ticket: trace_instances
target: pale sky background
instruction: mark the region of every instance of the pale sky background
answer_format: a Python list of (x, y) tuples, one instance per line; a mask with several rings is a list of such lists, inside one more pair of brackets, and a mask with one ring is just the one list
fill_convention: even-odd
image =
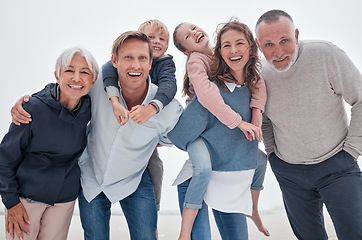
[[(115, 38), (125, 31), (130, 30), (136, 30), (141, 23), (150, 19), (158, 19), (166, 24), (171, 36), (175, 26), (182, 22), (191, 22), (201, 27), (214, 39), (213, 34), (218, 23), (225, 22), (234, 17), (245, 23), (253, 30), (257, 19), (265, 12), (272, 9), (281, 9), (289, 13), (293, 17), (296, 27), (300, 30), (299, 40), (310, 39), (319, 39), (331, 41), (336, 44), (344, 50), (360, 70), (362, 69), (362, 57), (361, 53), (362, 33), (360, 29), (362, 22), (362, 1), (356, 0), (306, 0), (302, 1), (284, 0), (267, 1), (219, 0), (197, 1), (193, 0), (173, 1), (147, 1), (139, 0), (129, 1), (103, 0), (65, 0), (61, 1), (43, 0), (20, 0), (12, 1), (0, 0), (0, 63), (2, 83), (0, 90), (0, 134), (1, 138), (7, 131), (10, 123), (10, 108), (20, 96), (38, 91), (50, 82), (56, 82), (53, 73), (56, 59), (63, 50), (69, 47), (77, 45), (87, 48), (96, 58), (101, 66), (110, 59), (111, 46)], [(187, 155), (174, 147), (162, 149), (160, 153), (165, 165), (165, 170), (163, 196), (161, 207), (162, 211), (177, 211), (177, 195), (176, 188), (170, 186)], [(260, 203), (260, 209), (269, 210), (275, 207), (282, 207), (282, 202), (279, 189), (272, 173), (268, 168), (265, 183), (265, 189), (262, 193)], [(177, 69), (178, 91), (176, 96), (184, 106), (185, 99), (181, 97), (182, 79), (184, 72), (186, 58), (174, 46), (171, 38), (168, 53), (174, 56)]]

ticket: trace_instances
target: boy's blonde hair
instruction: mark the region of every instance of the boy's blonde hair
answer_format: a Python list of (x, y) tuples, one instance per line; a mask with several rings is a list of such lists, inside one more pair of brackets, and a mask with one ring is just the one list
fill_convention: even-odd
[(138, 31), (143, 32), (144, 32), (146, 27), (149, 27), (154, 30), (166, 36), (167, 38), (167, 44), (169, 44), (169, 32), (165, 24), (160, 21), (156, 19), (152, 19), (143, 23), (139, 26)]

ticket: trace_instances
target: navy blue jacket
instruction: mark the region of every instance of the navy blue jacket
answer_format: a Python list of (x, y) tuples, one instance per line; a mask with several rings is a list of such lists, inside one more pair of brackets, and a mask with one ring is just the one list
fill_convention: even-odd
[[(8, 210), (20, 202), (19, 197), (23, 197), (52, 205), (56, 203), (60, 203), (72, 201), (77, 198), (80, 188), (80, 170), (78, 164), (78, 158), (83, 151), (86, 145), (86, 127), (91, 117), (90, 98), (87, 94), (81, 98), (81, 104), (79, 109), (73, 112), (57, 101), (44, 89), (33, 95), (29, 102), (23, 104), (24, 109), (31, 114), (33, 120), (31, 123), (18, 126), (12, 123), (8, 132), (4, 137), (0, 146), (0, 193), (4, 204)], [(50, 84), (46, 88), (50, 86), (54, 88), (54, 84)]]
[[(165, 55), (161, 57), (153, 60), (151, 68), (149, 75), (151, 78), (151, 82), (158, 86), (158, 90), (154, 98), (162, 103), (164, 108), (173, 99), (176, 93), (177, 89), (176, 79), (175, 74), (176, 68), (173, 60), (173, 56), (169, 55)], [(118, 76), (117, 69), (113, 65), (111, 61), (108, 61), (102, 68), (102, 74), (104, 85), (104, 87), (113, 86), (119, 88), (118, 80)]]

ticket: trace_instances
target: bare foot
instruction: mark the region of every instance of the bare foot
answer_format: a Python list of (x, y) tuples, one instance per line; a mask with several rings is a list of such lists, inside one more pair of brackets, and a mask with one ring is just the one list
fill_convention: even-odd
[(252, 220), (253, 220), (254, 223), (260, 232), (264, 234), (265, 236), (269, 237), (270, 235), (270, 234), (266, 228), (264, 227), (260, 216), (258, 212), (257, 211), (253, 211), (252, 216), (247, 215), (247, 217), (248, 217)]

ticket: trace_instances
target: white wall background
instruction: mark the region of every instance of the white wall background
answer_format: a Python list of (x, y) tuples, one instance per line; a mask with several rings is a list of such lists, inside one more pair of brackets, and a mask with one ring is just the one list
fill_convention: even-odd
[[(91, 51), (98, 61), (100, 66), (110, 59), (110, 53), (113, 40), (124, 31), (137, 29), (139, 24), (147, 20), (155, 18), (160, 20), (167, 25), (171, 34), (176, 25), (185, 21), (194, 23), (206, 30), (212, 39), (217, 24), (228, 21), (233, 16), (244, 22), (253, 30), (259, 16), (266, 11), (272, 9), (281, 9), (287, 11), (294, 19), (296, 27), (300, 29), (300, 39), (320, 39), (332, 41), (346, 51), (358, 68), (362, 70), (362, 57), (361, 53), (362, 33), (360, 29), (362, 22), (362, 2), (354, 0), (312, 0), (298, 1), (282, 0), (266, 1), (224, 0), (192, 1), (188, 0), (178, 1), (160, 1), (72, 0), (24, 0), (10, 1), (0, 0), (0, 67), (1, 71), (0, 104), (0, 137), (6, 133), (10, 122), (10, 108), (21, 95), (33, 93), (41, 89), (49, 82), (55, 82), (53, 73), (55, 60), (64, 49), (76, 45), (82, 46)], [(176, 188), (170, 186), (177, 173), (186, 157), (185, 153), (173, 148), (164, 148), (160, 153), (165, 165), (164, 192), (162, 203), (162, 212), (177, 211), (177, 199)], [(279, 189), (269, 168), (265, 182), (265, 189), (261, 195), (260, 208), (266, 210), (282, 206)], [(173, 54), (176, 65), (179, 90), (176, 97), (184, 104), (184, 99), (181, 98), (182, 79), (185, 67), (185, 57), (174, 47), (171, 38), (168, 53)]]

